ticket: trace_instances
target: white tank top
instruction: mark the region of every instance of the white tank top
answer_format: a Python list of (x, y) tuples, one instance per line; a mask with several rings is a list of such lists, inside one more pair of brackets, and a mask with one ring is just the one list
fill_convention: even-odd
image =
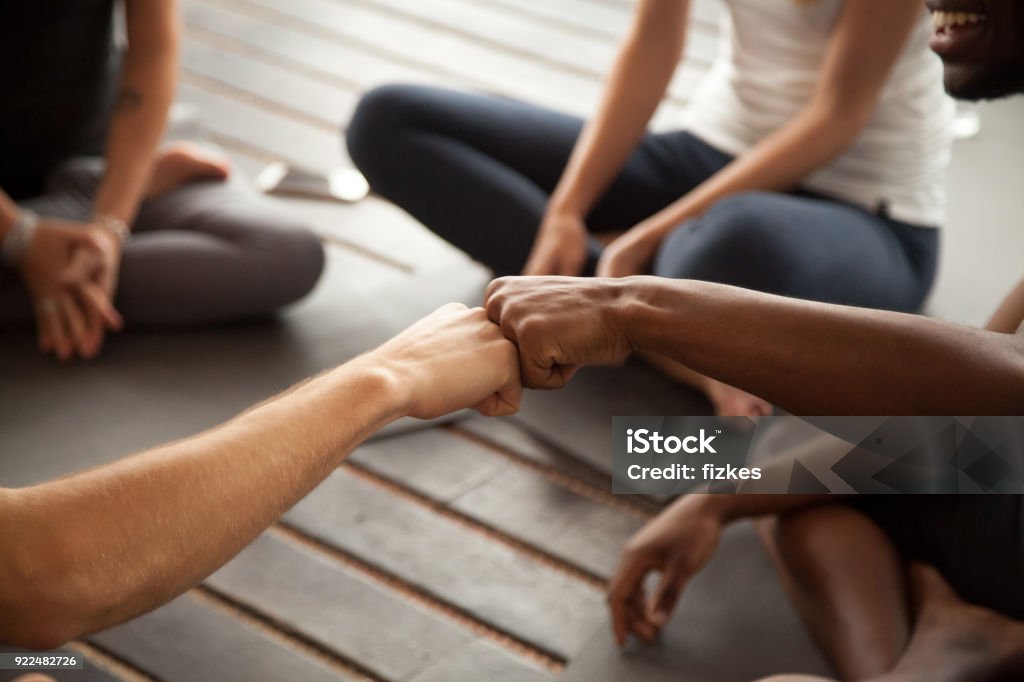
[[(696, 90), (685, 113), (685, 127), (710, 144), (732, 155), (740, 155), (789, 121), (807, 104), (817, 83), (821, 64), (845, 0), (726, 0), (719, 52), (714, 64)], [(803, 188), (858, 204), (870, 210), (886, 212), (893, 219), (920, 225), (939, 226), (945, 221), (945, 173), (951, 151), (954, 104), (943, 90), (942, 62), (927, 48), (932, 27), (925, 11), (892, 72), (869, 123), (846, 153), (804, 179)]]

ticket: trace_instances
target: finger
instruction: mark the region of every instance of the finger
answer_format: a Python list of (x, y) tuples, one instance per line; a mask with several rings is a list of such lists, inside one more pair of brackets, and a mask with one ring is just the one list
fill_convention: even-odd
[[(579, 365), (559, 365), (548, 357), (526, 357), (526, 351), (520, 351), (523, 353), (522, 360), (523, 383), (527, 388), (546, 390), (555, 390), (563, 388), (572, 378), (578, 369)], [(521, 350), (524, 345), (520, 345)]]
[(41, 352), (47, 353), (54, 349), (54, 345), (52, 329), (52, 324), (50, 318), (52, 316), (42, 309), (42, 305), (37, 305), (35, 313), (38, 335), (38, 347)]
[(655, 625), (648, 620), (645, 611), (644, 593), (640, 593), (630, 600), (628, 607), (628, 626), (630, 633), (634, 634), (642, 640), (649, 643), (654, 641), (657, 637), (659, 630)]
[(646, 563), (634, 555), (627, 552), (623, 557), (610, 583), (607, 600), (611, 611), (613, 629), (617, 643), (621, 646), (625, 644), (631, 629), (630, 625), (632, 618), (630, 611), (632, 605), (643, 601), (643, 581), (649, 569)]
[(514, 415), (519, 411), (522, 397), (522, 386), (517, 377), (513, 382), (507, 385), (475, 407), (482, 415), (493, 417)]
[(81, 307), (70, 294), (65, 293), (60, 296), (60, 307), (71, 344), (72, 355), (76, 353), (81, 357), (87, 357), (90, 349), (88, 342), (86, 330), (87, 324)]
[(61, 228), (68, 237), (68, 241), (77, 246), (83, 247), (91, 251), (98, 253), (103, 252), (103, 245), (99, 238), (94, 234), (86, 230), (74, 228)]
[(80, 284), (77, 289), (86, 307), (97, 315), (102, 324), (112, 331), (120, 331), (123, 327), (123, 318), (113, 305), (101, 287), (92, 283)]
[(646, 607), (645, 614), (647, 620), (659, 629), (667, 623), (687, 582), (687, 575), (677, 567), (669, 567), (662, 575), (658, 585)]
[(72, 353), (72, 346), (62, 313), (58, 306), (51, 311), (47, 313), (50, 324), (50, 332), (53, 343), (54, 349), (59, 360), (64, 361), (68, 360)]

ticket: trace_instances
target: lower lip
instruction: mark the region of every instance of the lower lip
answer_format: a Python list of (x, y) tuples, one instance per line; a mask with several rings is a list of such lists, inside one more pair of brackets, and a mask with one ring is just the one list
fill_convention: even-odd
[(934, 32), (930, 40), (930, 48), (942, 57), (951, 57), (970, 49), (972, 44), (978, 42), (987, 30), (987, 21), (982, 21), (977, 23), (960, 26), (950, 26)]

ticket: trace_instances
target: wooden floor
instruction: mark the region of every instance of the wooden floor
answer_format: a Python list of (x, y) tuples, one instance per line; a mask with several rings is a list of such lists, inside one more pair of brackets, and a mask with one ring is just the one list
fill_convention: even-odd
[[(603, 591), (623, 543), (656, 508), (652, 502), (609, 495), (610, 415), (618, 414), (693, 414), (706, 409), (700, 401), (639, 366), (620, 371), (589, 370), (563, 393), (529, 395), (520, 417), (502, 420), (470, 418), (428, 428), (403, 422), (366, 446), (243, 553), (202, 585), (155, 613), (73, 645), (89, 660), (89, 671), (59, 679), (203, 681), (314, 680), (546, 680), (562, 676), (587, 646), (599, 648), (580, 679), (622, 679), (598, 634), (607, 628)], [(347, 163), (340, 135), (362, 92), (382, 83), (406, 81), (491, 91), (582, 115), (592, 110), (617, 39), (629, 24), (630, 0), (183, 0), (187, 28), (180, 99), (201, 119), (203, 136), (228, 151), (239, 170), (250, 175), (279, 158), (319, 172)], [(101, 362), (71, 368), (57, 367), (33, 354), (31, 336), (0, 336), (4, 447), (0, 483), (21, 486), (207, 428), (282, 387), (363, 351), (447, 300), (477, 302), (488, 274), (378, 198), (350, 206), (294, 201), (287, 208), (315, 227), (328, 243), (328, 270), (315, 294), (276, 323), (171, 335), (141, 334), (114, 339)], [(713, 54), (717, 4), (698, 1), (686, 62), (655, 122), (670, 126)], [(761, 573), (711, 589), (765, 591)], [(793, 618), (766, 606), (791, 637), (803, 637)], [(655, 678), (677, 680), (678, 660)], [(709, 623), (722, 608), (709, 601), (702, 615)], [(699, 654), (680, 647), (691, 662)]]
[[(473, 418), (425, 429), (402, 423), (394, 436), (371, 442), (229, 565), (189, 593), (152, 614), (72, 645), (89, 660), (89, 671), (60, 679), (182, 680), (542, 680), (557, 677), (605, 620), (603, 591), (624, 541), (653, 512), (653, 502), (611, 497), (606, 465), (609, 420), (632, 388), (650, 407), (691, 404), (693, 398), (638, 368), (626, 380), (597, 371), (588, 375), (567, 399), (581, 412), (549, 410), (543, 396), (515, 420), (489, 421)], [(593, 107), (617, 38), (627, 28), (631, 5), (624, 0), (416, 0), (185, 0), (186, 31), (180, 99), (201, 122), (202, 136), (227, 150), (240, 170), (252, 176), (267, 162), (280, 159), (318, 172), (348, 163), (341, 135), (361, 92), (397, 80), (499, 92), (582, 115)], [(315, 338), (304, 345), (302, 360), (284, 370), (274, 383), (283, 384), (355, 354), (448, 299), (477, 300), (488, 274), (384, 202), (371, 198), (353, 207), (293, 201), (289, 208), (321, 232), (329, 244), (329, 271), (310, 304), (284, 318), (285, 335), (317, 337), (316, 319), (329, 317), (344, 351), (319, 352), (331, 339)], [(209, 425), (279, 386), (239, 390), (227, 400), (192, 384), (208, 405), (204, 415), (156, 417), (148, 434), (112, 436), (44, 458), (6, 464), (6, 480), (20, 483), (43, 479)], [(714, 5), (700, 4), (693, 52), (699, 57), (679, 77), (659, 119), (666, 123), (678, 113), (686, 88), (707, 64), (713, 47)], [(106, 381), (153, 349), (176, 346), (174, 364), (185, 374), (205, 363), (180, 350), (189, 337), (127, 339), (108, 361)], [(23, 435), (12, 422), (3, 426), (11, 449), (41, 449), (37, 435)], [(241, 338), (259, 346), (259, 328), (227, 332), (233, 360)], [(160, 390), (151, 384), (123, 392), (123, 401), (147, 402)], [(349, 308), (328, 307), (316, 308), (329, 297), (353, 301)], [(370, 313), (387, 300), (386, 320)], [(257, 368), (236, 365), (236, 378)]]

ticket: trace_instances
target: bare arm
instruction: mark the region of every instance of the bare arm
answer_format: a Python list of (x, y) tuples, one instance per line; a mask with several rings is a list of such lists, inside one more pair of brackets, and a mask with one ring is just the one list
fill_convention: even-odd
[(648, 123), (665, 93), (684, 49), (690, 0), (642, 0), (638, 5), (633, 25), (618, 55), (604, 91), (597, 113), (584, 129), (551, 200), (553, 210), (570, 212), (581, 217), (585, 216), (608, 186), (641, 139)]
[(8, 230), (14, 225), (18, 215), (18, 207), (10, 197), (0, 188), (0, 243), (2, 243), (7, 234)]
[(624, 276), (644, 272), (659, 244), (669, 232), (687, 220), (701, 215), (721, 199), (745, 191), (787, 191), (796, 187), (812, 173), (840, 156), (857, 138), (873, 114), (880, 94), (922, 11), (921, 4), (915, 0), (864, 0), (845, 4), (824, 60), (816, 89), (802, 110), (782, 127), (685, 196), (633, 228), (620, 244), (609, 250), (599, 271), (602, 276)]
[(84, 473), (26, 489), (0, 491), (0, 641), (36, 648), (49, 648), (80, 635), (107, 627), (154, 608), (186, 590), (222, 565), (323, 479), (364, 439), (393, 419), (404, 415), (431, 418), (474, 404), (485, 414), (513, 413), (520, 398), (515, 350), (480, 311), (449, 305), (379, 349), (304, 384), (204, 434)]
[(582, 270), (586, 257), (586, 230), (583, 219), (610, 184), (642, 137), (649, 121), (665, 93), (683, 51), (690, 0), (639, 0), (632, 26), (620, 49), (606, 84), (596, 115), (584, 128), (550, 201), (524, 273), (578, 275)]
[(632, 330), (638, 347), (667, 355), (703, 373), (745, 389), (798, 414), (885, 414), (889, 415), (1014, 414), (1024, 413), (1024, 336), (987, 331), (911, 315), (813, 303), (755, 293), (742, 289), (691, 282), (659, 282), (643, 277), (626, 307), (626, 328)]
[(919, 316), (800, 301), (717, 284), (645, 277), (621, 279), (507, 278), (492, 283), (487, 298), (488, 313), (519, 346), (524, 379), (530, 387), (556, 388), (567, 382), (578, 365), (622, 360), (631, 350), (659, 353), (705, 374), (761, 396), (794, 413), (805, 415), (891, 415), (1024, 414), (1024, 333), (1010, 334), (976, 329)]
[(176, 0), (128, 0), (125, 5), (128, 46), (124, 59), (120, 86), (106, 149), (107, 171), (95, 200), (94, 212), (115, 217), (131, 225), (148, 182), (155, 151), (162, 135), (174, 93), (177, 75), (180, 30)]
[(991, 331), (1011, 334), (1019, 332), (1022, 324), (1024, 324), (1024, 280), (1022, 280), (1004, 301), (988, 323), (987, 328)]

